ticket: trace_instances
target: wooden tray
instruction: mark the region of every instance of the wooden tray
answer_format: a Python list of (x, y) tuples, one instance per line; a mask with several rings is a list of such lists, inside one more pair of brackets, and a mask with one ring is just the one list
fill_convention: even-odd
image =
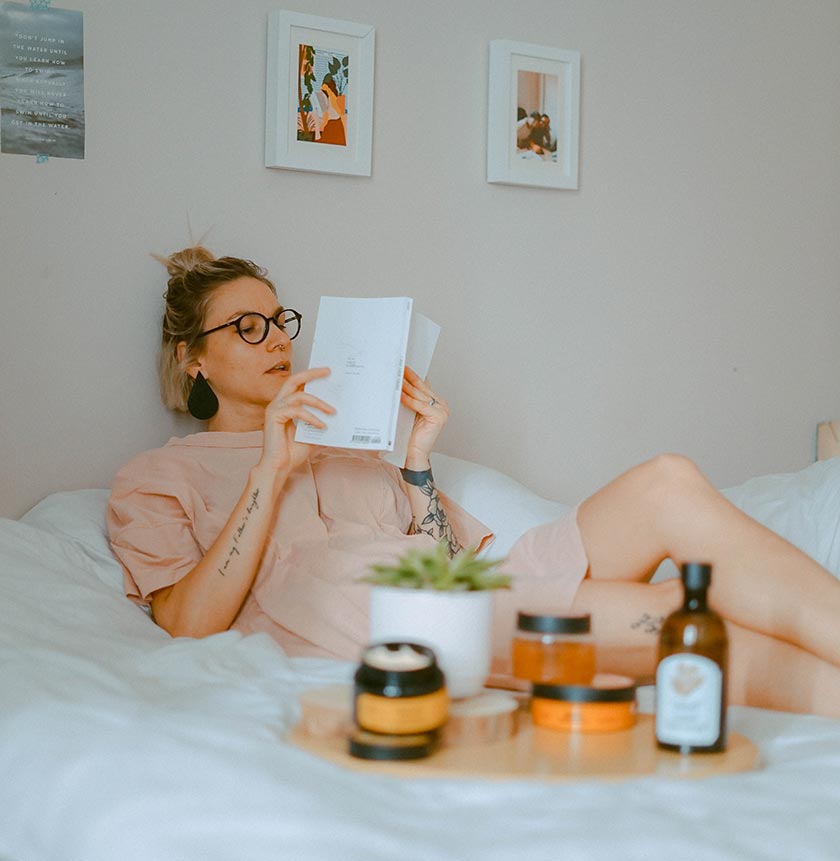
[(653, 716), (639, 715), (636, 725), (630, 729), (612, 733), (586, 734), (558, 732), (531, 725), (529, 714), (524, 710), (519, 717), (519, 728), (514, 737), (484, 744), (460, 744), (441, 748), (426, 759), (401, 762), (364, 760), (349, 755), (347, 737), (340, 735), (312, 735), (300, 726), (294, 727), (287, 738), (291, 743), (316, 755), (353, 770), (411, 778), (455, 778), (532, 779), (551, 781), (572, 781), (589, 779), (616, 780), (653, 776), (676, 778), (702, 778), (754, 769), (758, 764), (758, 750), (751, 741), (739, 733), (729, 733), (728, 749), (724, 753), (684, 755), (658, 749), (654, 739)]

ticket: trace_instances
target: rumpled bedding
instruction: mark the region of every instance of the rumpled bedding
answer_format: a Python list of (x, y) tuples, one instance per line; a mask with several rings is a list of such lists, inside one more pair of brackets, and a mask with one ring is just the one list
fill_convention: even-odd
[[(22, 521), (0, 521), (0, 859), (80, 861), (231, 861), (235, 859), (338, 859), (424, 861), (431, 859), (646, 859), (672, 857), (698, 859), (827, 859), (839, 857), (840, 831), (840, 721), (736, 707), (730, 711), (730, 728), (749, 737), (760, 749), (761, 765), (756, 771), (691, 781), (652, 777), (625, 781), (560, 783), (378, 777), (344, 769), (291, 746), (283, 738), (298, 718), (297, 695), (308, 688), (350, 680), (354, 666), (340, 662), (288, 658), (269, 637), (228, 632), (200, 640), (172, 639), (120, 594), (106, 549), (85, 538), (82, 511), (99, 507), (103, 492), (78, 491), (50, 501), (63, 519), (46, 505)], [(726, 492), (737, 504), (766, 519), (837, 569), (840, 462), (791, 477), (775, 476)], [(550, 514), (551, 503), (532, 499), (534, 518)], [(473, 511), (493, 528), (494, 511)], [(526, 491), (510, 487), (509, 499)], [(495, 518), (507, 516), (496, 505)]]

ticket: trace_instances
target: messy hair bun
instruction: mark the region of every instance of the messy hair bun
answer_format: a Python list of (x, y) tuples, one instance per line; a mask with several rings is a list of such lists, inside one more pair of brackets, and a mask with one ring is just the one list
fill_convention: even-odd
[(167, 257), (156, 255), (152, 255), (166, 267), (167, 271), (172, 278), (185, 277), (193, 270), (204, 264), (215, 262), (215, 258), (211, 251), (202, 246), (198, 245), (175, 252)]
[[(243, 277), (251, 277), (262, 281), (276, 294), (275, 287), (268, 278), (266, 270), (249, 260), (232, 257), (217, 258), (207, 249), (200, 245), (183, 249), (165, 257), (153, 255), (166, 267), (169, 277), (165, 299), (159, 367), (162, 398), (167, 407), (183, 412), (187, 412), (187, 400), (193, 382), (185, 369), (195, 357), (199, 346), (199, 334), (204, 331), (206, 314), (211, 298), (217, 287)], [(179, 347), (182, 343), (184, 347), (179, 358)]]

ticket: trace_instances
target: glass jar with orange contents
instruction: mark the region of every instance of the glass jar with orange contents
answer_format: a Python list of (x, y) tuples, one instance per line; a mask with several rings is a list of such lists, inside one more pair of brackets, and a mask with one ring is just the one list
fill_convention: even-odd
[(589, 614), (576, 616), (538, 615), (519, 611), (516, 634), (512, 643), (513, 676), (536, 684), (585, 685), (590, 683), (596, 672), (595, 646), (590, 630), (590, 618)]

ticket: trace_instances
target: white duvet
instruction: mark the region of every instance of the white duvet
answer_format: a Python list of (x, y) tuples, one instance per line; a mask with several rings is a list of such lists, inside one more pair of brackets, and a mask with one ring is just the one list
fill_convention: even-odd
[[(288, 658), (270, 638), (227, 633), (196, 641), (171, 639), (119, 593), (119, 570), (101, 534), (105, 491), (81, 491), (50, 497), (21, 521), (0, 520), (0, 859), (76, 861), (287, 859), (400, 859), (700, 859), (840, 859), (840, 721), (740, 708), (731, 708), (731, 728), (755, 741), (762, 755), (760, 770), (691, 782), (651, 778), (620, 782), (551, 783), (376, 777), (342, 769), (286, 744), (284, 734), (295, 723), (300, 690), (351, 678), (351, 664)], [(840, 508), (840, 462), (829, 461), (794, 475), (761, 478), (728, 492), (731, 498), (838, 571)], [(500, 551), (523, 529), (565, 507), (533, 496), (510, 479), (461, 461), (437, 459), (438, 482), (499, 533)]]

